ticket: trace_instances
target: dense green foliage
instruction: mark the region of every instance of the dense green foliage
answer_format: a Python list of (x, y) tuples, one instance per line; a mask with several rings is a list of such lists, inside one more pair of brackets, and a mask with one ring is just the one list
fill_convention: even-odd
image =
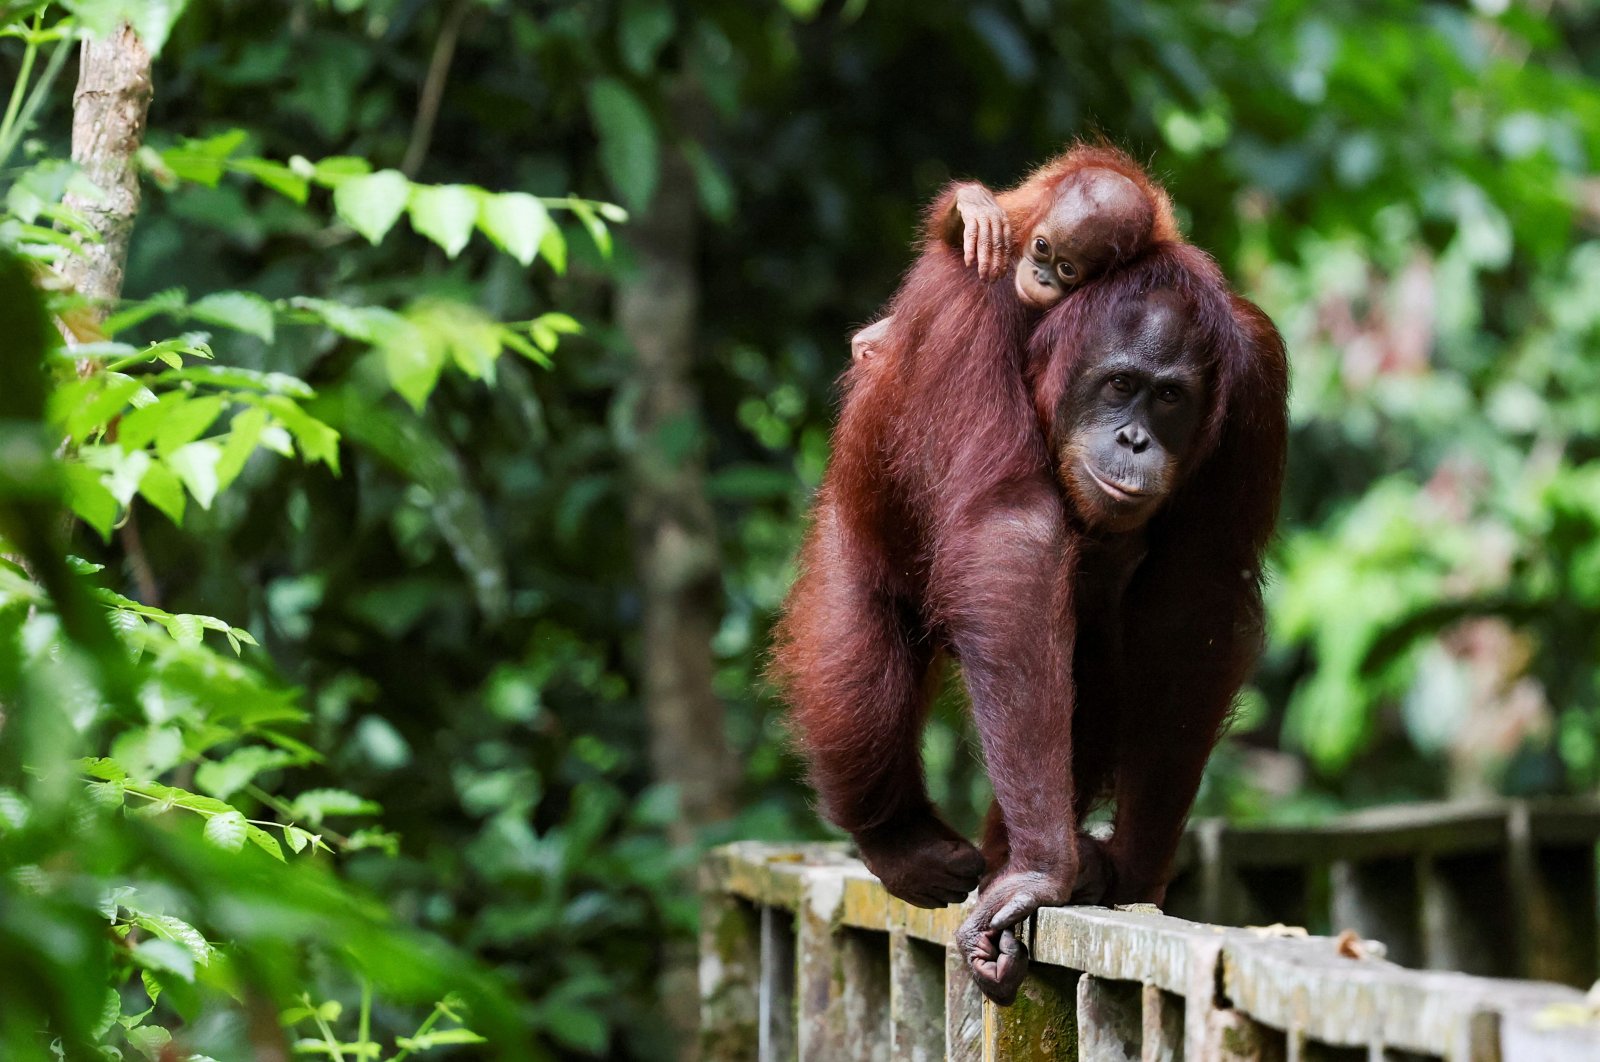
[[(282, 1020), (311, 1052), (370, 1037), (389, 1055), (483, 1035), (507, 1054), (666, 1058), (660, 969), (693, 929), (692, 849), (668, 843), (678, 796), (652, 776), (641, 690), (641, 580), (629, 524), (635, 454), (705, 460), (721, 575), (714, 678), (742, 775), (741, 815), (701, 836), (821, 836), (760, 675), (761, 653), (821, 467), (848, 333), (893, 292), (921, 204), (952, 174), (1005, 185), (1072, 137), (1103, 133), (1151, 162), (1178, 200), (1186, 229), (1284, 329), (1294, 363), (1294, 435), (1283, 536), (1274, 554), (1270, 648), (1202, 795), (1202, 809), (1252, 818), (1467, 791), (1582, 792), (1600, 783), (1600, 481), (1586, 462), (1600, 447), (1595, 353), (1600, 336), (1600, 9), (1592, 3), (974, 3), (612, 0), (527, 6), (490, 0), (293, 0), (277, 21), (236, 0), (183, 4), (2, 3), (4, 68), (20, 87), (0, 124), (7, 253), (43, 263), (74, 253), (83, 225), (65, 208), (73, 39), (133, 12), (159, 53), (128, 283), (103, 339), (65, 349), (8, 263), (0, 287), (5, 566), (0, 581), (0, 968), (0, 1055), (88, 1057), (87, 1040), (154, 1059), (170, 1033), (189, 1051), (241, 1058)], [(642, 437), (632, 426), (644, 383), (610, 296), (633, 266), (622, 208), (646, 218), (683, 157), (702, 210), (694, 409)], [(970, 826), (987, 798), (952, 695), (938, 712), (926, 745), (936, 795)], [(73, 317), (73, 296), (44, 283), (42, 311)]]

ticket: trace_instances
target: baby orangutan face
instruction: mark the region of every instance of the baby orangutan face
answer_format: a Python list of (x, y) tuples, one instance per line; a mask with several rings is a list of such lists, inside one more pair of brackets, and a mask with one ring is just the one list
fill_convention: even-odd
[(1112, 169), (1088, 168), (1072, 176), (1061, 188), (1049, 206), (1027, 235), (1017, 267), (1016, 292), (1024, 305), (1038, 312), (1054, 306), (1074, 287), (1143, 251), (1150, 241), (1155, 215), (1145, 195), (1133, 181)]

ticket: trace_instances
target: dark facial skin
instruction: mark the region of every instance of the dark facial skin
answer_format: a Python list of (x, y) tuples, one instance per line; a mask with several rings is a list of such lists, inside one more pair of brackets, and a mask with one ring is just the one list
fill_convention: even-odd
[(1130, 179), (1110, 169), (1085, 169), (1064, 185), (1044, 218), (1026, 235), (1016, 275), (1016, 291), (1023, 304), (1039, 312), (1053, 306), (1075, 287), (1106, 270), (1112, 263), (1136, 253), (1148, 241), (1154, 218), (1148, 199)]
[(1089, 353), (1088, 363), (1065, 394), (1058, 414), (1055, 446), (1061, 480), (1085, 522), (1095, 529), (1121, 533), (1138, 529), (1154, 515), (1176, 487), (1207, 406), (1207, 379), (1189, 352), (1187, 338), (1190, 322), (1185, 306), (1170, 292), (1156, 292), (1145, 297), (1120, 321), (1107, 324)]

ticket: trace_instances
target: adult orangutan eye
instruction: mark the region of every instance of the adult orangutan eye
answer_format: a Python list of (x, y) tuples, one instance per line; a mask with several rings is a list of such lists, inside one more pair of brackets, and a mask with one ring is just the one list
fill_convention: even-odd
[(1078, 274), (1075, 266), (1071, 262), (1063, 261), (1057, 265), (1057, 272), (1062, 280), (1070, 282), (1076, 279)]
[(1049, 251), (1049, 247), (1046, 241), (1041, 237), (1036, 237), (1033, 242), (1033, 249), (1036, 255), (1044, 257), (1048, 256)]
[(1132, 391), (1132, 383), (1130, 378), (1125, 374), (1118, 373), (1111, 376), (1108, 382), (1112, 389), (1120, 393), (1126, 394)]
[(1157, 395), (1158, 400), (1165, 404), (1174, 405), (1181, 401), (1183, 395), (1181, 389), (1171, 386), (1161, 388)]

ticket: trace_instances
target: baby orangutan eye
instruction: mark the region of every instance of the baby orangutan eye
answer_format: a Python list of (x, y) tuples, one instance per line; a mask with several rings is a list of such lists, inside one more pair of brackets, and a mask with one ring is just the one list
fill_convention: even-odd
[(1057, 265), (1057, 272), (1062, 280), (1070, 282), (1076, 279), (1078, 274), (1075, 266), (1071, 262), (1063, 261)]
[(1048, 256), (1049, 252), (1049, 247), (1046, 241), (1041, 237), (1036, 237), (1033, 242), (1033, 249), (1036, 255), (1042, 257)]

